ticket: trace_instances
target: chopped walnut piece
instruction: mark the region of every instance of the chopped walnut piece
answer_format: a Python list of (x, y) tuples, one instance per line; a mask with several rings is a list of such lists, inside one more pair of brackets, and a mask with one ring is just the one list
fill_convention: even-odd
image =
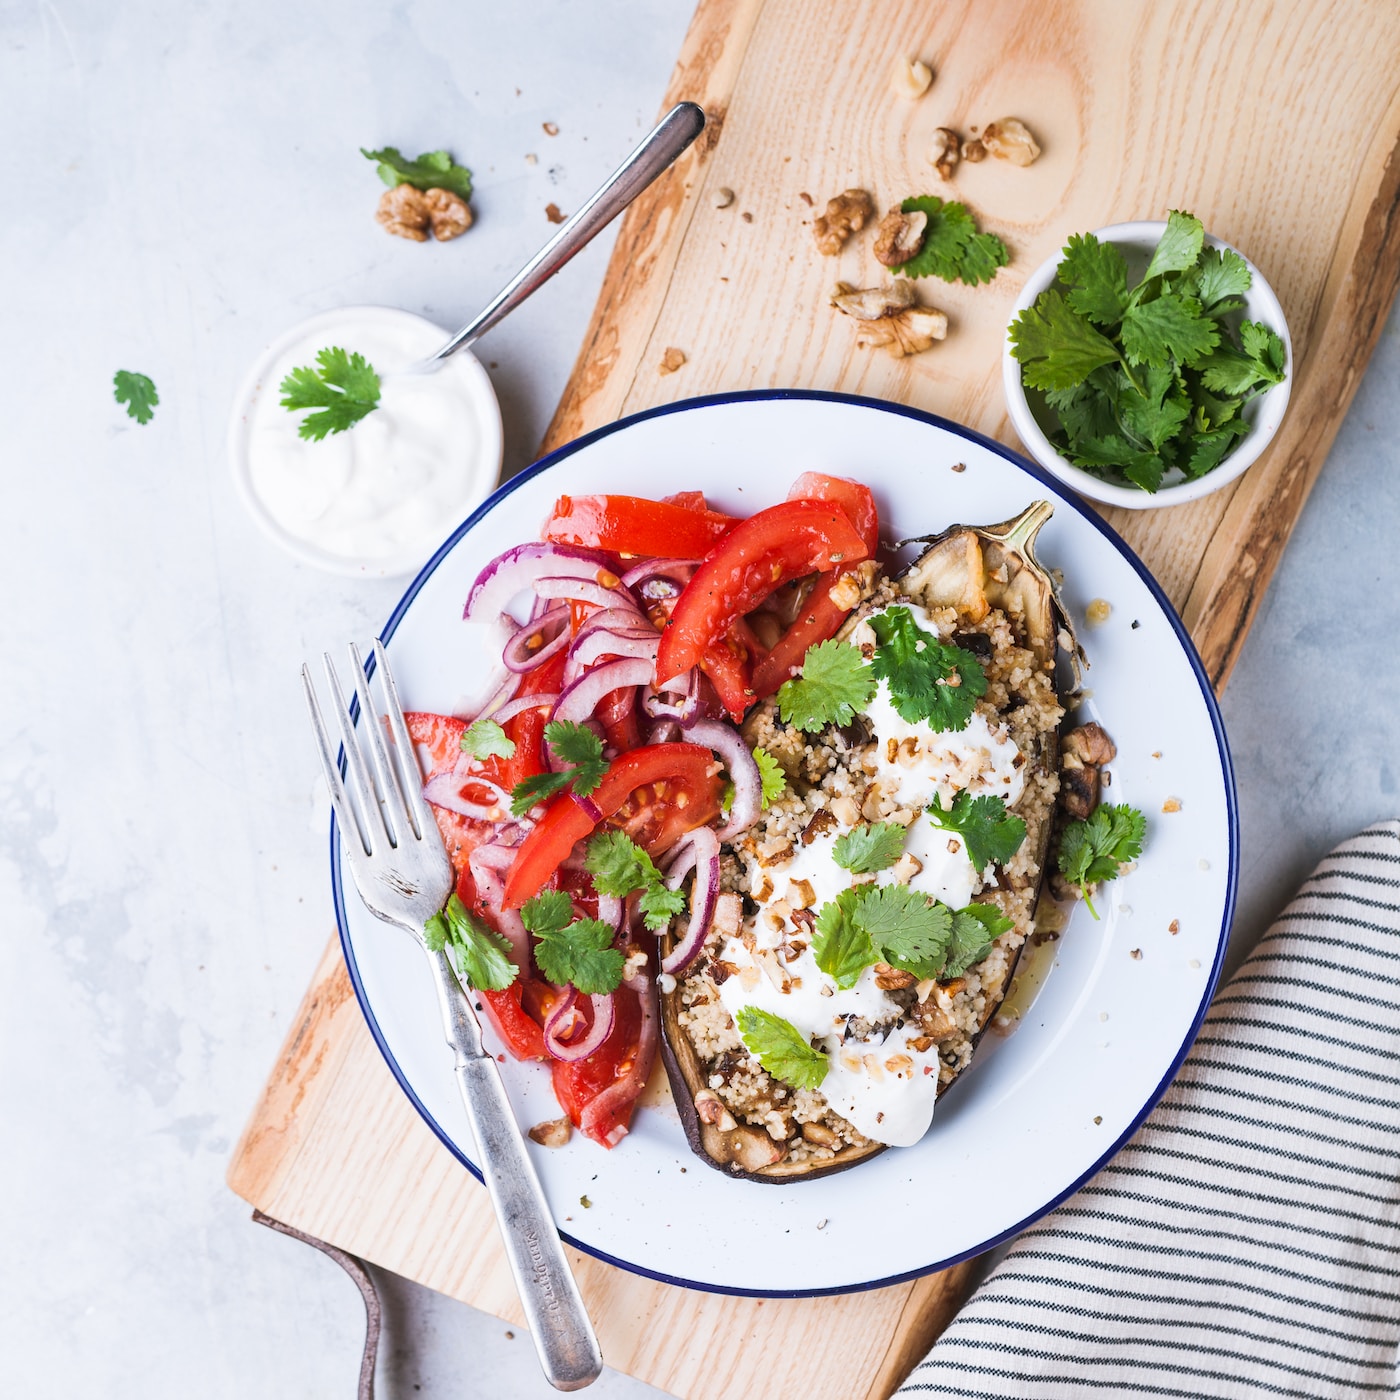
[(917, 979), (907, 971), (895, 968), (888, 964), (881, 962), (875, 964), (875, 985), (882, 990), (893, 990), (913, 986)]
[(874, 217), (874, 205), (871, 196), (863, 189), (853, 188), (844, 191), (828, 201), (825, 212), (813, 221), (813, 234), (819, 250), (825, 255), (837, 255), (851, 234), (860, 230)]
[(943, 180), (951, 180), (960, 158), (961, 142), (956, 132), (946, 127), (940, 127), (935, 130), (930, 147), (928, 159)]
[(528, 1129), (528, 1136), (537, 1143), (545, 1147), (554, 1148), (562, 1147), (570, 1141), (572, 1130), (572, 1125), (569, 1117), (565, 1116), (557, 1119), (544, 1121)]
[(901, 56), (895, 63), (891, 71), (890, 80), (891, 91), (897, 96), (911, 101), (921, 97), (931, 84), (933, 75), (929, 66), (918, 59)]
[(718, 1127), (723, 1131), (729, 1131), (737, 1126), (736, 1121), (716, 1094), (710, 1090), (704, 1088), (693, 1097), (698, 1116), (702, 1122)]
[(1163, 813), (1172, 814), (1182, 810), (1182, 804), (1179, 798), (1173, 797), (1169, 797), (1162, 805), (1161, 809)]
[(1063, 748), (1066, 754), (1072, 755), (1085, 764), (1100, 765), (1112, 761), (1116, 756), (1116, 748), (1106, 731), (1096, 722), (1091, 721), (1070, 731), (1063, 740)]
[(909, 282), (899, 282), (887, 288), (856, 289), (839, 282), (832, 294), (831, 304), (840, 311), (863, 323), (861, 336), (857, 340), (858, 347), (882, 346), (896, 358), (928, 350), (934, 341), (945, 339), (947, 331), (947, 316), (939, 310), (918, 305), (915, 288)]
[(379, 202), (375, 217), (389, 233), (420, 242), (428, 241), (429, 231), (440, 241), (447, 241), (458, 236), (471, 226), (473, 218), (470, 208), (459, 196), (440, 188), (420, 190), (404, 182), (385, 192)]
[(1029, 130), (1022, 122), (1015, 118), (1004, 118), (986, 125), (981, 137), (981, 142), (989, 153), (998, 158), (1018, 166), (1027, 166), (1035, 161), (1041, 153), (1041, 149)]
[(987, 153), (987, 149), (979, 138), (974, 137), (962, 143), (960, 155), (963, 161), (972, 164), (978, 163), (985, 159)]
[(907, 214), (897, 209), (887, 214), (877, 228), (873, 251), (878, 262), (887, 267), (897, 267), (916, 257), (923, 245), (927, 215), (920, 211)]
[(713, 199), (714, 208), (723, 209), (732, 205), (735, 199), (735, 192), (730, 187), (720, 187), (715, 192)]
[(545, 211), (548, 221), (554, 224), (560, 224), (564, 222), (566, 217), (556, 203), (550, 202), (546, 207)]
[(687, 361), (687, 355), (677, 347), (667, 347), (664, 352), (658, 368), (658, 373), (664, 375), (672, 374), (681, 368)]

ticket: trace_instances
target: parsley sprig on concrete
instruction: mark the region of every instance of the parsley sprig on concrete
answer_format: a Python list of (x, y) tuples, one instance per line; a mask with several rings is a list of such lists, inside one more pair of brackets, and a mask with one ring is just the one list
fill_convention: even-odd
[(1281, 336), (1263, 323), (1237, 320), (1252, 280), (1248, 264), (1231, 250), (1205, 247), (1203, 224), (1189, 213), (1174, 211), (1142, 279), (1130, 289), (1123, 252), (1089, 234), (1071, 236), (1064, 249), (1055, 284), (1018, 316), (1008, 332), (1028, 390), (1039, 391), (1058, 425), (1050, 438), (1069, 461), (1106, 480), (1123, 480), (1154, 493), (1174, 468), (1192, 481), (1215, 469), (1249, 430), (1242, 411), (1250, 400), (1284, 380), (1286, 352)]

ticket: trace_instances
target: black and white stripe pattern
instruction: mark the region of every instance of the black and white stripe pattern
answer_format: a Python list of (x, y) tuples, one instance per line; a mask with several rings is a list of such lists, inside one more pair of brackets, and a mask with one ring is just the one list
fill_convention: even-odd
[(1085, 1188), (1021, 1236), (895, 1397), (935, 1395), (1063, 1400), (1092, 1395), (1164, 1397), (1305, 1397), (1310, 1400), (1397, 1394), (1400, 1350), (1400, 825), (1399, 821), (1370, 828), (1326, 857), (1238, 973), (1218, 996), (1175, 1083), (1139, 1132)]

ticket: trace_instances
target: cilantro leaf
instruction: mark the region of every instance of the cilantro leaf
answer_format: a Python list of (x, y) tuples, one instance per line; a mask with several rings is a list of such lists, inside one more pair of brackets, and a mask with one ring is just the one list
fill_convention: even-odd
[(817, 914), (812, 943), (813, 957), (819, 969), (834, 979), (839, 989), (845, 990), (855, 985), (864, 969), (878, 960), (874, 943), (855, 915), (863, 894), (861, 889), (848, 889), (839, 893), (835, 900), (824, 904)]
[(764, 809), (784, 794), (787, 788), (787, 780), (784, 771), (776, 758), (768, 751), (760, 747), (753, 750), (753, 756), (759, 770), (761, 782), (761, 805)]
[(941, 975), (945, 979), (962, 976), (968, 969), (986, 957), (996, 937), (1012, 928), (1014, 923), (991, 904), (973, 903), (954, 913), (947, 962)]
[(499, 722), (489, 719), (478, 719), (464, 731), (460, 740), (460, 749), (481, 761), (493, 757), (512, 758), (516, 750), (515, 742), (508, 738)]
[(1057, 280), (1069, 288), (1065, 301), (1074, 312), (1101, 326), (1113, 327), (1122, 320), (1127, 303), (1127, 267), (1121, 252), (1115, 245), (1101, 243), (1092, 233), (1070, 236), (1063, 251), (1063, 259), (1057, 270)]
[(943, 809), (937, 797), (927, 810), (930, 820), (939, 827), (962, 836), (969, 858), (980, 876), (989, 863), (1006, 864), (1020, 848), (1026, 836), (1026, 824), (1021, 818), (1008, 814), (1004, 800), (994, 795), (972, 796), (966, 789), (957, 793), (948, 809)]
[(896, 823), (877, 822), (872, 824), (853, 828), (839, 837), (834, 844), (832, 856), (837, 865), (855, 874), (875, 873), (894, 864), (903, 852), (906, 835), (905, 828)]
[(507, 940), (473, 917), (455, 893), (449, 897), (445, 910), (430, 917), (424, 924), (424, 939), (430, 951), (447, 950), (459, 976), (472, 988), (478, 990), (502, 990), (515, 980), (519, 971), (511, 960), (511, 946)]
[(1227, 454), (1237, 439), (1247, 431), (1247, 424), (1238, 419), (1213, 431), (1198, 434), (1193, 440), (1191, 455), (1182, 465), (1185, 476), (1191, 480), (1197, 479), (1217, 467)]
[(144, 426), (152, 420), (154, 409), (160, 402), (156, 387), (149, 377), (140, 373), (120, 369), (114, 376), (114, 397), (117, 402), (125, 405), (128, 416)]
[(953, 923), (952, 911), (920, 891), (904, 885), (890, 884), (863, 887), (855, 916), (857, 922), (868, 935), (885, 961), (922, 979), (938, 976), (944, 966)]
[(587, 796), (597, 788), (610, 766), (603, 756), (602, 742), (592, 730), (572, 721), (552, 721), (545, 725), (544, 737), (556, 760), (569, 765), (556, 771), (537, 774), (516, 785), (512, 790), (512, 814), (522, 816), (538, 802), (554, 795), (571, 785), (576, 795)]
[(597, 833), (589, 841), (585, 858), (585, 865), (599, 894), (623, 899), (635, 891), (642, 891), (638, 906), (649, 929), (655, 931), (665, 928), (672, 919), (684, 911), (686, 902), (682, 891), (668, 889), (661, 874), (647, 853), (622, 831), (610, 830)]
[(1046, 390), (1067, 389), (1082, 382), (1093, 370), (1116, 361), (1120, 358), (1116, 345), (1073, 309), (1059, 292), (1051, 289), (1040, 294), (1032, 305), (1021, 312), (1008, 329), (1014, 356), (1021, 365), (1023, 381), (1028, 387)]
[(1219, 343), (1219, 330), (1210, 319), (1202, 316), (1200, 301), (1165, 291), (1160, 297), (1133, 305), (1125, 314), (1121, 329), (1122, 342), (1128, 361), (1134, 365), (1169, 366), (1174, 359), (1188, 366), (1202, 358)]
[(1169, 272), (1182, 271), (1191, 267), (1200, 256), (1204, 239), (1204, 229), (1201, 221), (1189, 213), (1175, 210), (1169, 212), (1166, 228), (1154, 252), (1140, 285), (1144, 286), (1153, 278)]
[(746, 1046), (770, 1075), (798, 1088), (817, 1089), (824, 1080), (830, 1068), (826, 1053), (813, 1048), (807, 1039), (789, 1021), (756, 1007), (745, 1006), (740, 1008), (736, 1017), (737, 1028)]
[(443, 150), (421, 154), (415, 161), (404, 157), (397, 148), (387, 147), (377, 151), (360, 150), (362, 155), (377, 163), (377, 173), (386, 186), (393, 188), (404, 182), (420, 189), (441, 188), (457, 195), (465, 201), (470, 199), (472, 192), (472, 176), (470, 170), (454, 163), (449, 153)]
[(1058, 861), (1059, 869), (1066, 879), (1078, 886), (1093, 917), (1099, 918), (1089, 895), (1089, 887), (1116, 877), (1121, 864), (1136, 859), (1141, 853), (1146, 827), (1144, 814), (1127, 804), (1109, 805), (1104, 803), (1089, 818), (1068, 824), (1062, 833)]
[(1176, 376), (1169, 367), (1150, 367), (1145, 377), (1144, 392), (1129, 391), (1120, 393), (1113, 399), (1118, 423), (1126, 435), (1141, 447), (1159, 451), (1167, 440), (1172, 438), (1191, 412), (1190, 400), (1178, 388)]
[(1271, 384), (1281, 383), (1285, 376), (1286, 350), (1281, 336), (1264, 324), (1245, 320), (1240, 327), (1241, 342), (1244, 352), (1251, 357), (1259, 368), (1261, 377)]
[(680, 889), (673, 890), (661, 883), (647, 888), (638, 899), (638, 909), (642, 914), (646, 927), (653, 932), (658, 932), (667, 927), (672, 920), (685, 911), (686, 897)]
[(1246, 261), (1232, 249), (1203, 248), (1194, 281), (1194, 292), (1206, 308), (1213, 308), (1217, 303), (1242, 296), (1252, 285), (1252, 276)]
[(914, 196), (903, 201), (901, 209), (903, 213), (923, 212), (927, 218), (923, 245), (915, 257), (894, 269), (898, 274), (913, 278), (936, 276), (947, 281), (961, 281), (972, 286), (992, 280), (998, 268), (1007, 264), (1009, 256), (1004, 242), (996, 235), (978, 232), (975, 221), (964, 204), (932, 196)]
[(566, 892), (555, 890), (541, 893), (525, 903), (521, 910), (522, 921), (535, 938), (534, 953), (536, 962), (548, 980), (559, 985), (569, 983), (585, 994), (600, 995), (613, 991), (620, 985), (625, 959), (621, 950), (611, 947), (616, 932), (611, 926), (597, 919), (573, 919), (573, 905)]
[(614, 991), (621, 983), (625, 959), (623, 952), (611, 946), (616, 933), (612, 927), (598, 919), (586, 918), (574, 921), (566, 929), (537, 938), (534, 948), (535, 959), (547, 979), (559, 985), (569, 983), (587, 995), (603, 995)]
[(279, 387), (281, 406), (292, 411), (309, 408), (322, 410), (309, 414), (299, 425), (298, 434), (302, 439), (320, 441), (330, 434), (346, 431), (378, 407), (380, 395), (380, 377), (361, 354), (348, 352), (341, 347), (327, 347), (316, 354), (317, 369), (305, 366), (293, 369), (282, 381)]
[(936, 732), (964, 729), (979, 697), (986, 693), (987, 679), (978, 658), (971, 652), (941, 640), (917, 626), (908, 607), (895, 606), (868, 618), (878, 643), (871, 667), (874, 676), (886, 682), (892, 703), (898, 714), (909, 723), (924, 721)]
[(511, 812), (516, 817), (524, 816), (536, 804), (567, 788), (572, 774), (565, 772), (542, 772), (524, 780), (512, 789)]
[(830, 724), (845, 725), (873, 699), (876, 689), (875, 679), (859, 649), (846, 642), (828, 640), (809, 648), (805, 655), (800, 674), (782, 685), (777, 694), (780, 718), (805, 732), (820, 731)]

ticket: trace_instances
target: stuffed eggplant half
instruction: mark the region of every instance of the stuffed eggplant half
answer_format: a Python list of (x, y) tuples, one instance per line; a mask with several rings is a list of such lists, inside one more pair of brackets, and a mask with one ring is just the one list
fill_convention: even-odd
[[(929, 1129), (937, 1097), (967, 1068), (979, 1040), (1007, 993), (1020, 950), (1032, 933), (1059, 785), (1056, 736), (1063, 714), (1055, 683), (1058, 639), (1068, 640), (1052, 581), (1035, 559), (1033, 541), (1052, 509), (1040, 501), (1015, 520), (990, 528), (958, 527), (918, 544), (924, 552), (892, 576), (870, 566), (843, 579), (857, 605), (837, 637), (810, 649), (788, 683), (747, 715), (742, 732), (766, 772), (786, 781), (755, 825), (719, 846), (717, 903), (704, 941), (676, 975), (661, 977), (662, 1052), (690, 1145), (710, 1164), (733, 1175), (774, 1183), (811, 1179), (856, 1164), (892, 1145), (912, 1145)], [(703, 851), (672, 866), (671, 883), (680, 885)], [(680, 920), (662, 944), (673, 955), (686, 939)]]

